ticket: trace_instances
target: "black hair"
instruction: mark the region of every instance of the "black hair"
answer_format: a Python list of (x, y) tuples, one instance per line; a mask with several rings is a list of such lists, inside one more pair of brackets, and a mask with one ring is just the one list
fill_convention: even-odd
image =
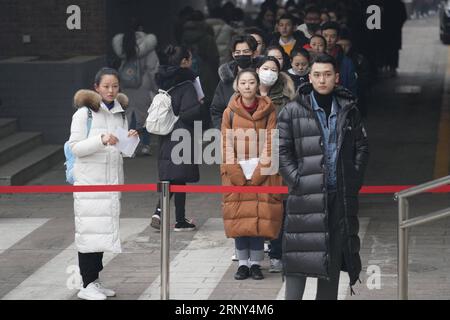
[(348, 40), (352, 42), (353, 42), (353, 39), (351, 31), (348, 27), (344, 27), (346, 28), (342, 28), (340, 32), (339, 37), (342, 40)]
[(285, 4), (285, 6), (284, 6), (286, 9), (290, 7), (295, 7), (297, 10), (297, 5), (295, 0), (288, 0)]
[(326, 50), (327, 43), (326, 39), (321, 35), (319, 34), (315, 34), (309, 39), (309, 43), (311, 43), (311, 40), (314, 38), (318, 38), (322, 39), (323, 43), (324, 41), (325, 48)]
[(279, 62), (275, 57), (271, 56), (263, 56), (258, 62), (256, 68), (260, 68), (262, 65), (268, 61), (271, 61), (275, 63), (278, 69), (278, 72), (281, 72), (281, 66)]
[(247, 34), (252, 35), (250, 34), (255, 34), (259, 35), (262, 39), (264, 43), (263, 44), (264, 48), (265, 47), (267, 35), (263, 30), (257, 27), (249, 27), (244, 29), (244, 33)]
[(191, 54), (188, 48), (184, 46), (180, 46), (168, 45), (164, 51), (165, 60), (164, 62), (168, 65), (174, 66), (178, 66), (180, 65), (182, 60), (187, 58), (188, 60), (191, 55)]
[(267, 4), (268, 5), (261, 5), (261, 8), (260, 12), (259, 12), (256, 20), (258, 21), (262, 21), (264, 19), (264, 15), (265, 15), (267, 11), (269, 11), (273, 13), (275, 18), (277, 7), (278, 6), (275, 6)]
[(242, 43), (247, 43), (247, 44), (252, 52), (255, 52), (257, 48), (258, 45), (255, 39), (249, 34), (245, 34), (241, 35), (235, 35), (231, 40), (231, 52), (234, 52), (237, 45), (237, 44)]
[(321, 13), (318, 7), (314, 6), (310, 6), (306, 8), (305, 12), (305, 16), (310, 13), (316, 13), (320, 15)]
[(246, 69), (244, 69), (238, 72), (235, 79), (236, 79), (236, 87), (240, 79), (239, 78), (243, 75), (242, 74), (246, 73), (250, 73), (254, 76), (257, 81), (257, 85), (259, 86), (260, 84), (260, 80), (258, 75), (254, 69), (248, 68)]
[(296, 23), (296, 19), (290, 14), (286, 13), (286, 14), (281, 15), (279, 19), (277, 19), (277, 25), (282, 19), (285, 20), (290, 20), (293, 25), (297, 24)]
[(138, 27), (142, 25), (135, 19), (131, 19), (128, 25), (128, 29), (124, 32), (124, 34), (122, 42), (122, 50), (124, 54), (127, 61), (134, 59), (137, 55), (137, 46), (136, 35), (135, 33), (138, 28)]
[(293, 59), (293, 58), (299, 55), (304, 56), (309, 62), (311, 58), (311, 57), (309, 52), (305, 49), (304, 48), (301, 48), (297, 49), (293, 49), (290, 54), (291, 62)]
[(199, 10), (194, 10), (189, 16), (187, 20), (190, 21), (204, 21), (205, 19), (204, 13)]
[(190, 6), (185, 6), (179, 11), (178, 16), (179, 19), (187, 19), (194, 11), (194, 9)]
[(272, 50), (277, 50), (281, 52), (283, 59), (283, 70), (288, 70), (286, 69), (288, 66), (290, 61), (290, 57), (280, 45), (272, 45), (268, 47), (267, 47), (265, 51), (265, 55), (267, 56), (268, 52)]
[(321, 27), (321, 29), (322, 31), (332, 29), (337, 31), (337, 32), (338, 37), (340, 33), (340, 27), (338, 23), (336, 22), (331, 21), (324, 23)]
[(332, 56), (325, 53), (321, 53), (323, 54), (319, 54), (314, 57), (311, 62), (311, 66), (315, 63), (321, 63), (328, 64), (332, 64), (333, 67), (336, 72), (337, 72), (337, 64), (336, 59)]
[(109, 67), (102, 67), (96, 74), (94, 80), (95, 85), (99, 86), (103, 76), (108, 75), (112, 75), (116, 77), (120, 84), (120, 79), (119, 74), (117, 70)]

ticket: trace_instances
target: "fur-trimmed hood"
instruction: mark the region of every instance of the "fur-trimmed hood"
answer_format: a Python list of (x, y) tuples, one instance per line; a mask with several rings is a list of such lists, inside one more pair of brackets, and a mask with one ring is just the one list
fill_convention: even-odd
[[(73, 104), (76, 109), (82, 108), (83, 107), (87, 107), (96, 112), (100, 109), (100, 107), (102, 100), (100, 95), (96, 92), (92, 90), (83, 89), (76, 92), (73, 99)], [(124, 110), (128, 107), (129, 102), (128, 98), (125, 94), (119, 93), (116, 99), (120, 104)]]
[(237, 63), (233, 60), (223, 64), (219, 67), (218, 72), (220, 79), (221, 80), (226, 83), (231, 82), (233, 82), (237, 72)]
[(282, 96), (289, 98), (289, 100), (293, 100), (295, 97), (296, 92), (295, 91), (295, 86), (292, 80), (289, 75), (288, 75), (283, 71), (279, 73), (277, 83), (273, 86), (276, 87), (280, 86)]
[[(155, 35), (151, 34), (147, 34), (138, 30), (136, 33), (137, 51), (137, 58), (141, 58), (149, 54), (150, 52), (155, 50), (157, 45), (157, 39)], [(117, 56), (121, 58), (121, 59), (125, 59), (125, 54), (124, 54), (122, 46), (124, 34), (122, 33), (113, 37), (112, 41), (112, 45), (113, 49)]]

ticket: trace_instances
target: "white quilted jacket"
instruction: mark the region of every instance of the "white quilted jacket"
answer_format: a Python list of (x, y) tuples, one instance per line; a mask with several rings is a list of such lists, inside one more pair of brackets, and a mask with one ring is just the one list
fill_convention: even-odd
[[(115, 185), (124, 183), (123, 161), (121, 153), (113, 146), (104, 146), (101, 140), (101, 135), (114, 132), (118, 126), (128, 130), (127, 120), (122, 115), (128, 103), (126, 96), (122, 94), (116, 99), (114, 107), (110, 110), (105, 106), (96, 92), (88, 90), (80, 90), (75, 96), (75, 105), (79, 108), (72, 117), (71, 132), (69, 143), (73, 153), (76, 157), (73, 171), (75, 181), (74, 185)], [(75, 233), (75, 241), (78, 251), (84, 253), (110, 251), (116, 253), (121, 252), (121, 247), (119, 231), (120, 201), (121, 192), (86, 192), (84, 193), (74, 193)], [(92, 124), (88, 137), (87, 132), (88, 107), (92, 109)]]

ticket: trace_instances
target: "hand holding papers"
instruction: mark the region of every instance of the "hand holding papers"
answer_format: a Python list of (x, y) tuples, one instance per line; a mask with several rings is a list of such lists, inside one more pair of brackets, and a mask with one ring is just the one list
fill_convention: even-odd
[(248, 160), (243, 160), (239, 161), (239, 163), (247, 180), (251, 180), (253, 174), (259, 162), (259, 158), (252, 158)]
[(196, 90), (197, 96), (199, 101), (203, 99), (205, 96), (201, 86), (200, 80), (198, 76), (197, 76), (195, 80), (194, 79), (193, 84)]
[(118, 127), (114, 133), (114, 134), (118, 139), (118, 143), (114, 146), (127, 157), (131, 157), (136, 149), (140, 141), (139, 136), (133, 136), (129, 137), (128, 135), (128, 131), (120, 127)]

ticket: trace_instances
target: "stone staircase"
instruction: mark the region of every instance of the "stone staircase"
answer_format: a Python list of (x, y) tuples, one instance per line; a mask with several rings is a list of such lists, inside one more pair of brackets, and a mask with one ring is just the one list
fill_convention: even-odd
[(0, 118), (0, 185), (6, 186), (9, 185), (23, 185), (52, 167), (58, 163), (64, 160), (63, 146), (57, 145), (43, 145), (43, 133), (35, 132), (24, 132), (18, 131), (18, 124), (16, 119), (6, 118)]

